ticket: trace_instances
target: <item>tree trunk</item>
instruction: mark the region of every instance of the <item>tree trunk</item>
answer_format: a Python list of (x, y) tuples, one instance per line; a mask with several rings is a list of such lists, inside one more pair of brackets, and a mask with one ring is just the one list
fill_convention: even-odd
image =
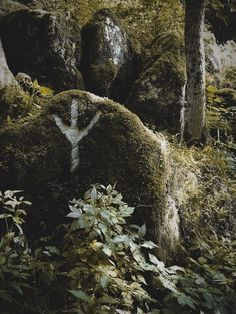
[(185, 124), (184, 136), (186, 140), (199, 140), (202, 138), (205, 128), (205, 115), (206, 107), (205, 84), (205, 59), (203, 35), (204, 25), (204, 4), (205, 0), (186, 0), (185, 33), (186, 64), (187, 76), (186, 93)]

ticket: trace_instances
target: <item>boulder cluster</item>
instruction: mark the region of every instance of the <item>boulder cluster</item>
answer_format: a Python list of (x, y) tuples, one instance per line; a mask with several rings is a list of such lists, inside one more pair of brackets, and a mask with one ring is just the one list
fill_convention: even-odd
[[(139, 115), (144, 122), (158, 124), (160, 129), (170, 123), (170, 130), (177, 131), (179, 122), (178, 111), (184, 80), (184, 72), (182, 68), (175, 69), (182, 56), (180, 51), (175, 57), (172, 52), (164, 58), (157, 54), (153, 60), (149, 57), (143, 58), (141, 46), (112, 11), (105, 9), (96, 12), (90, 21), (81, 28), (68, 14), (49, 12), (37, 9), (32, 10), (17, 3), (10, 9), (0, 11), (0, 36), (2, 44), (0, 46), (0, 81), (2, 90), (10, 86), (15, 86), (24, 93), (33, 94), (35, 78), (39, 84), (53, 89), (56, 96), (49, 98), (48, 104), (35, 115), (19, 118), (12, 124), (6, 125), (0, 129), (0, 175), (1, 189), (23, 189), (28, 197), (33, 203), (33, 210), (28, 216), (28, 232), (32, 238), (47, 233), (60, 222), (64, 220), (66, 205), (69, 199), (79, 196), (93, 183), (115, 184), (130, 204), (138, 207), (132, 221), (141, 224), (146, 223), (149, 237), (159, 244), (164, 258), (169, 259), (175, 252), (179, 241), (177, 208), (168, 206), (167, 194), (168, 178), (166, 174), (166, 143), (162, 136), (156, 135), (146, 128), (135, 113)], [(174, 112), (165, 125), (161, 124), (160, 117), (166, 115), (169, 109)], [(163, 82), (169, 78), (170, 82), (167, 87)], [(5, 7), (13, 1), (5, 1)], [(7, 117), (6, 109), (2, 117)], [(170, 96), (163, 99), (164, 93)]]
[[(171, 169), (171, 158), (167, 142), (161, 134), (150, 131), (147, 126), (151, 125), (157, 130), (167, 130), (173, 134), (180, 132), (180, 115), (184, 100), (185, 70), (183, 39), (181, 35), (172, 32), (158, 37), (151, 45), (149, 54), (145, 53), (137, 41), (113, 12), (107, 9), (100, 10), (81, 28), (68, 13), (49, 12), (37, 9), (31, 9), (12, 0), (2, 0), (0, 6), (0, 190), (11, 189), (23, 189), (27, 197), (33, 202), (32, 210), (28, 216), (28, 232), (31, 237), (37, 237), (49, 231), (64, 220), (66, 207), (70, 199), (81, 196), (91, 185), (96, 183), (117, 185), (117, 189), (122, 192), (125, 201), (136, 208), (132, 223), (146, 224), (148, 236), (158, 244), (163, 259), (167, 260), (176, 255), (181, 241), (179, 231), (178, 201), (175, 189), (181, 189), (178, 184), (173, 184), (177, 177)], [(56, 95), (49, 98), (45, 106), (41, 106), (37, 114), (18, 117), (14, 123), (1, 124), (3, 120), (9, 117), (8, 112), (9, 108), (19, 107), (19, 96), (13, 98), (10, 87), (20, 93), (20, 97), (29, 102), (33, 95), (40, 98), (44, 92), (53, 90)], [(181, 176), (186, 175), (186, 171), (180, 171)], [(178, 178), (179, 182), (184, 181), (183, 177)], [(10, 106), (6, 101), (10, 97)]]
[[(146, 56), (137, 40), (127, 29), (120, 20), (111, 10), (103, 9), (95, 13), (91, 20), (81, 28), (68, 13), (48, 12), (38, 9), (32, 10), (16, 2), (9, 0), (4, 0), (0, 7), (0, 36), (9, 68), (15, 77), (19, 73), (23, 73), (38, 81), (40, 85), (48, 86), (57, 92), (73, 89), (85, 90), (121, 103), (134, 112), (146, 123), (154, 124), (158, 130), (167, 129), (175, 134), (179, 132), (180, 111), (182, 94), (185, 78), (182, 49), (183, 48), (182, 39), (172, 33), (171, 43), (179, 42), (177, 50), (171, 48), (166, 56), (156, 53), (154, 58)], [(164, 48), (168, 40), (157, 39), (159, 48)], [(151, 49), (156, 51), (156, 41)], [(166, 86), (166, 80), (170, 83)]]

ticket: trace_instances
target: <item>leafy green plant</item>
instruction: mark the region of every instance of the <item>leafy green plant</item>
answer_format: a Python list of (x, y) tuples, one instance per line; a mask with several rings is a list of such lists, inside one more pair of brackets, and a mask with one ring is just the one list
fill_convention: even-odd
[(26, 215), (25, 207), (31, 204), (22, 198), (17, 196), (20, 191), (12, 191), (0, 192), (0, 214), (1, 230), (0, 253), (0, 297), (2, 313), (44, 313), (48, 314), (65, 312), (86, 314), (101, 313), (140, 313), (158, 314), (165, 313), (185, 314), (202, 312), (209, 314), (219, 311), (223, 314), (232, 313), (236, 307), (235, 300), (236, 277), (235, 260), (235, 241), (225, 238), (218, 240), (204, 241), (200, 239), (189, 250), (190, 254), (186, 256), (185, 267), (173, 266), (167, 267), (151, 252), (159, 250), (153, 242), (145, 240), (146, 226), (126, 225), (126, 219), (132, 215), (134, 208), (128, 206), (123, 200), (121, 195), (111, 186), (94, 185), (85, 195), (83, 199), (73, 199), (70, 203), (70, 213), (66, 216), (72, 219), (71, 223), (59, 227), (64, 234), (64, 243), (57, 247), (55, 243), (57, 234), (41, 239), (29, 249), (22, 227)]
[(74, 219), (65, 239), (65, 256), (70, 270), (68, 274), (70, 279), (69, 290), (74, 300), (73, 306), (68, 312), (85, 313), (133, 313), (181, 313), (198, 313), (202, 311), (210, 314), (220, 309), (221, 313), (229, 313), (234, 306), (235, 272), (234, 262), (235, 258), (234, 242), (230, 243), (226, 241), (208, 244), (201, 242), (190, 249), (191, 257), (186, 257), (186, 268), (175, 266), (167, 267), (150, 251), (157, 248), (155, 244), (144, 239), (146, 229), (145, 225), (139, 227), (135, 225), (126, 225), (126, 220), (133, 212), (134, 208), (130, 208), (122, 199), (121, 195), (110, 186), (93, 186), (85, 195), (85, 200), (73, 200), (70, 205), (71, 212), (66, 216)]
[(14, 303), (18, 303), (26, 288), (27, 289), (32, 289), (29, 284), (31, 276), (29, 264), (30, 262), (30, 252), (22, 229), (22, 225), (24, 222), (24, 217), (26, 216), (25, 207), (30, 205), (31, 202), (25, 201), (23, 197), (17, 197), (17, 194), (22, 191), (12, 191), (8, 190), (3, 193), (0, 191), (0, 221), (1, 225), (0, 256), (0, 296), (1, 304)]
[[(183, 309), (188, 313), (188, 308), (194, 310), (193, 313), (199, 313), (199, 310), (209, 314), (218, 312), (221, 313), (233, 313), (236, 308), (236, 280), (235, 265), (236, 255), (235, 248), (236, 242), (229, 239), (212, 240), (207, 242), (200, 240), (193, 246), (190, 248), (191, 256), (183, 274), (176, 277), (177, 281), (178, 290), (182, 292), (183, 299)], [(176, 300), (176, 295), (169, 294), (165, 301), (169, 300), (174, 297)], [(174, 303), (168, 302), (168, 307), (173, 307)]]
[[(106, 188), (103, 186), (93, 186), (93, 188), (86, 193), (84, 200), (72, 200), (70, 207), (71, 212), (66, 216), (74, 219), (69, 232), (66, 236), (65, 256), (70, 267), (69, 276), (71, 279), (71, 286), (70, 293), (74, 296), (74, 308), (69, 310), (81, 313), (120, 313), (124, 310), (128, 310), (135, 309), (141, 313), (143, 309), (147, 312), (149, 308), (148, 303), (152, 303), (156, 301), (151, 298), (147, 291), (147, 284), (145, 278), (145, 270), (152, 269), (156, 268), (151, 262), (149, 265), (142, 251), (144, 249), (152, 249), (157, 246), (150, 241), (144, 241), (146, 226), (139, 227), (135, 225), (127, 226), (125, 219), (133, 213), (134, 208), (130, 207), (122, 200), (122, 196), (110, 186)], [(154, 256), (150, 255), (154, 262), (155, 264)]]
[(28, 89), (22, 89), (17, 85), (8, 86), (0, 91), (0, 100), (1, 104), (0, 113), (0, 126), (7, 124), (11, 124), (15, 121), (21, 118), (28, 116), (36, 115), (48, 102), (53, 95), (53, 90), (45, 86), (39, 85), (37, 79), (28, 86)]

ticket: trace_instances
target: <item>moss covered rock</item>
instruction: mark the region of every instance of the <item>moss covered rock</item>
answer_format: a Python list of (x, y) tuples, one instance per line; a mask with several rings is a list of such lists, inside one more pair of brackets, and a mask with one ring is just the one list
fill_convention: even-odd
[(131, 38), (128, 34), (125, 28), (116, 16), (108, 8), (95, 13), (91, 21), (86, 24), (82, 29), (83, 52), (82, 65), (82, 71), (85, 81), (86, 89), (100, 96), (106, 96), (118, 101), (124, 101), (126, 98), (131, 84), (137, 77), (139, 70), (139, 64), (138, 60), (140, 52), (139, 51), (139, 47)]
[(111, 101), (86, 92), (73, 90), (59, 94), (53, 98), (51, 104), (37, 116), (23, 119), (11, 127), (6, 127), (0, 131), (0, 175), (1, 189), (24, 189), (26, 196), (32, 200), (33, 204), (28, 223), (29, 232), (35, 236), (42, 235), (44, 225), (47, 232), (52, 230), (59, 222), (64, 221), (68, 201), (74, 197), (81, 197), (83, 192), (87, 190), (91, 184), (97, 183), (108, 184), (117, 184), (117, 189), (122, 192), (125, 200), (131, 205), (137, 206), (133, 222), (141, 224), (146, 223), (149, 237), (159, 244), (160, 248), (159, 254), (167, 258), (177, 250), (178, 235), (176, 231), (179, 223), (173, 223), (172, 218), (175, 214), (165, 211), (165, 207), (167, 194), (166, 185), (167, 176), (163, 165), (165, 158), (163, 154), (163, 139), (147, 129), (136, 116), (122, 106)]
[(183, 93), (185, 81), (185, 66), (183, 57), (178, 52), (175, 53), (171, 52), (166, 52), (160, 55), (157, 59), (147, 70), (142, 73), (133, 85), (127, 101), (127, 107), (138, 115), (142, 121), (155, 126), (159, 130), (165, 129), (173, 133), (177, 133), (180, 129), (180, 114), (183, 97)]
[(40, 84), (50, 86), (54, 89), (61, 91), (70, 88), (77, 88), (82, 86), (82, 79), (80, 73), (77, 69), (80, 61), (81, 49), (81, 38), (79, 26), (71, 19), (59, 13), (51, 13), (41, 10), (35, 10), (23, 9), (10, 13), (1, 20), (0, 29), (1, 36), (6, 56), (10, 69), (15, 75), (19, 72), (23, 72), (29, 75), (34, 79), (38, 79)]
[(210, 86), (208, 86), (208, 101), (210, 114), (208, 114), (209, 126), (210, 126), (211, 134), (214, 138), (214, 134), (218, 134), (220, 140), (222, 141), (229, 136), (233, 137), (234, 141), (236, 141), (236, 90), (227, 88), (221, 89), (216, 89), (212, 91), (212, 94), (209, 94), (209, 90)]

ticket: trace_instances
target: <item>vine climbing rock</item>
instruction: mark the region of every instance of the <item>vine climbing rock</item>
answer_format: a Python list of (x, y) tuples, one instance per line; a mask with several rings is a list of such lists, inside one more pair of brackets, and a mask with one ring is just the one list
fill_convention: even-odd
[(122, 103), (126, 98), (131, 84), (136, 78), (140, 70), (140, 48), (138, 43), (130, 37), (126, 30), (114, 13), (107, 9), (103, 9), (96, 12), (93, 17), (82, 29), (83, 55), (81, 65), (81, 69), (85, 82), (86, 89), (100, 96), (106, 96)]
[(168, 34), (168, 36), (157, 39), (152, 50), (152, 59), (148, 61), (143, 72), (133, 84), (127, 100), (126, 105), (129, 109), (137, 114), (143, 122), (153, 125), (159, 130), (167, 130), (175, 134), (179, 132), (180, 128), (180, 115), (182, 103), (184, 100), (185, 70), (185, 65), (183, 55), (183, 51), (181, 39), (174, 34)]
[(38, 116), (25, 118), (13, 125), (0, 130), (0, 175), (1, 189), (23, 189), (28, 198), (33, 202), (32, 210), (29, 214), (28, 232), (32, 235), (42, 235), (44, 226), (46, 232), (51, 232), (60, 222), (64, 221), (68, 202), (74, 197), (83, 197), (82, 193), (88, 189), (90, 185), (96, 183), (117, 185), (117, 189), (121, 192), (130, 206), (137, 206), (132, 223), (146, 224), (149, 237), (159, 245), (160, 249), (159, 253), (165, 259), (171, 258), (176, 252), (179, 240), (177, 213), (173, 207), (165, 208), (167, 193), (167, 174), (165, 170), (165, 144), (162, 137), (153, 133), (144, 126), (138, 117), (122, 106), (108, 99), (99, 97), (87, 92), (73, 90), (59, 94), (52, 99), (51, 103)]
[(34, 10), (25, 9), (15, 11), (5, 16), (0, 23), (0, 33), (7, 60), (10, 68), (14, 75), (20, 72), (26, 73), (34, 79), (38, 79), (39, 83), (53, 88), (58, 91), (74, 88), (82, 88), (83, 84), (81, 75), (78, 70), (81, 54), (81, 40), (80, 29), (76, 22), (66, 16), (59, 13), (51, 13), (41, 10)]

